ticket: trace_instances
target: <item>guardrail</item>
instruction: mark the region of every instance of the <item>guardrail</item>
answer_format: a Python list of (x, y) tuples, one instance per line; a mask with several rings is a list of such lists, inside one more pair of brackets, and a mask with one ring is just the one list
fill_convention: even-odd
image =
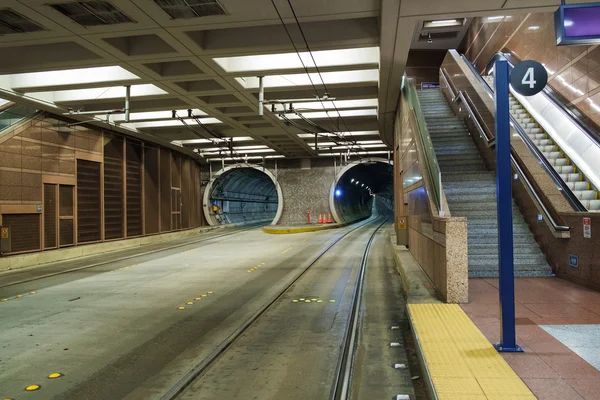
[(413, 79), (409, 79), (404, 74), (402, 89), (405, 93), (409, 107), (413, 112), (416, 118), (418, 131), (425, 154), (424, 154), (431, 185), (434, 192), (434, 202), (439, 211), (439, 216), (444, 216), (442, 193), (442, 189), (441, 172), (425, 120), (417, 93), (416, 86)]
[[(441, 76), (448, 87), (454, 103), (461, 101), (469, 117), (473, 122), (476, 128), (488, 147), (494, 146), (495, 138), (482, 122), (481, 116), (474, 105), (467, 92), (461, 91), (457, 92), (455, 86), (451, 84), (446, 72), (442, 67), (441, 72)], [(537, 207), (542, 213), (546, 219), (551, 225), (554, 230), (562, 232), (571, 230), (568, 226), (561, 225), (556, 222), (538, 195), (535, 189), (529, 180), (513, 154), (513, 150), (511, 148), (511, 162), (517, 173), (532, 197)]]

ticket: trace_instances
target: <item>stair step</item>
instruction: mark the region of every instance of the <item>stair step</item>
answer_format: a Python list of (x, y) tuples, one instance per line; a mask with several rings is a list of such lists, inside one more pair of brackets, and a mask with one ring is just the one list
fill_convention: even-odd
[[(470, 244), (468, 251), (469, 256), (474, 255), (492, 255), (497, 254), (497, 243), (495, 244)], [(524, 245), (514, 244), (513, 249), (515, 257), (533, 256), (538, 254), (542, 254), (538, 246)]]
[[(498, 244), (498, 235), (490, 234), (477, 235), (479, 236), (468, 237), (468, 242), (469, 246), (473, 244)], [(519, 242), (524, 244), (537, 245), (537, 243), (529, 231), (528, 233), (524, 234), (513, 234), (514, 242)]]

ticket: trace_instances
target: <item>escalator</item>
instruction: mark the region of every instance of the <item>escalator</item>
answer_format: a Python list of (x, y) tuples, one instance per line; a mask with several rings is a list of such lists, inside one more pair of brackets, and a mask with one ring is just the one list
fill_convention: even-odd
[[(552, 137), (540, 124), (517, 98), (511, 92), (510, 97), (510, 112), (531, 140), (556, 171), (567, 186), (582, 204), (586, 210), (594, 212), (600, 212), (600, 197), (598, 189), (594, 187), (587, 177), (583, 174), (565, 152), (555, 141)], [(483, 76), (487, 84), (492, 88), (494, 79), (493, 75)]]
[[(575, 117), (567, 108), (560, 99), (552, 95), (550, 90), (547, 89), (538, 96), (537, 102), (516, 95), (511, 89), (510, 98), (510, 112), (513, 119), (516, 124), (515, 128), (524, 141), (528, 142), (534, 153), (546, 164), (555, 171), (561, 182), (557, 182), (564, 188), (565, 194), (570, 197), (575, 211), (600, 212), (600, 192), (597, 187), (600, 180), (599, 171), (594, 165), (600, 152), (600, 144), (596, 133)], [(482, 82), (491, 97), (493, 94), (493, 67), (487, 67), (490, 74), (483, 76)], [(490, 62), (488, 66), (493, 66), (493, 61), (499, 58), (506, 59), (511, 67), (519, 61), (513, 56), (497, 53)], [(463, 58), (474, 74), (478, 75), (463, 55)], [(560, 118), (560, 122), (548, 119), (553, 117)], [(545, 110), (540, 106), (545, 104)]]
[[(453, 112), (440, 89), (429, 89), (419, 91), (419, 101), (442, 176), (442, 186), (447, 200), (451, 215), (467, 217), (468, 227), (468, 261), (469, 277), (498, 277), (498, 239), (495, 173), (487, 169), (462, 117), (456, 116)], [(514, 256), (515, 277), (552, 276), (552, 271), (547, 262), (526, 222), (517, 207), (513, 205)]]

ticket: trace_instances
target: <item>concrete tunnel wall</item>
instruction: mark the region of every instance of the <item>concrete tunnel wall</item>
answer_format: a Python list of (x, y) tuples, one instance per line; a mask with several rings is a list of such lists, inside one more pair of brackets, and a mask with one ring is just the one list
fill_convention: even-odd
[[(208, 223), (212, 225), (228, 223), (248, 222), (273, 218), (272, 224), (287, 225), (307, 224), (307, 207), (311, 213), (311, 220), (314, 224), (320, 215), (332, 215), (335, 222), (346, 222), (371, 215), (372, 197), (364, 196), (365, 190), (349, 184), (350, 179), (357, 177), (371, 187), (378, 196), (378, 208), (393, 207), (393, 168), (387, 159), (368, 159), (356, 161), (342, 167), (336, 164), (332, 158), (298, 159), (276, 160), (267, 160), (265, 165), (239, 164), (229, 165), (215, 174), (204, 192), (203, 210)], [(229, 214), (217, 217), (211, 211), (213, 198), (225, 199), (227, 195), (235, 192), (244, 193), (248, 201), (236, 197), (239, 202), (230, 202)], [(343, 195), (339, 197), (334, 196), (336, 187), (341, 187)], [(271, 208), (265, 208), (263, 202), (269, 199)], [(276, 207), (273, 201), (277, 197)]]
[[(280, 185), (272, 172), (261, 166), (250, 164), (236, 164), (225, 167), (215, 174), (204, 191), (203, 200), (203, 211), (207, 222), (211, 225), (219, 225), (239, 223), (250, 223), (256, 221), (266, 221), (271, 220), (275, 225), (281, 217), (283, 206), (283, 197)], [(219, 210), (216, 214), (213, 210), (213, 205), (217, 205)]]
[(379, 213), (393, 213), (394, 194), (393, 189), (393, 166), (392, 161), (378, 158), (371, 158), (353, 162), (345, 166), (340, 170), (331, 186), (329, 193), (330, 207), (336, 221), (341, 222), (346, 222), (370, 216), (374, 199), (367, 188), (371, 188), (371, 192), (377, 196), (377, 209)]

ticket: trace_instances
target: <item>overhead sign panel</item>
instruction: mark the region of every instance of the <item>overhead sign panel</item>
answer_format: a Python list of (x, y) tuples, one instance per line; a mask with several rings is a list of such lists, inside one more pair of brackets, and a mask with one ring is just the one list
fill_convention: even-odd
[(576, 4), (560, 6), (555, 13), (555, 21), (556, 41), (557, 45), (594, 45), (600, 43), (600, 7), (600, 3), (589, 3), (587, 4)]

